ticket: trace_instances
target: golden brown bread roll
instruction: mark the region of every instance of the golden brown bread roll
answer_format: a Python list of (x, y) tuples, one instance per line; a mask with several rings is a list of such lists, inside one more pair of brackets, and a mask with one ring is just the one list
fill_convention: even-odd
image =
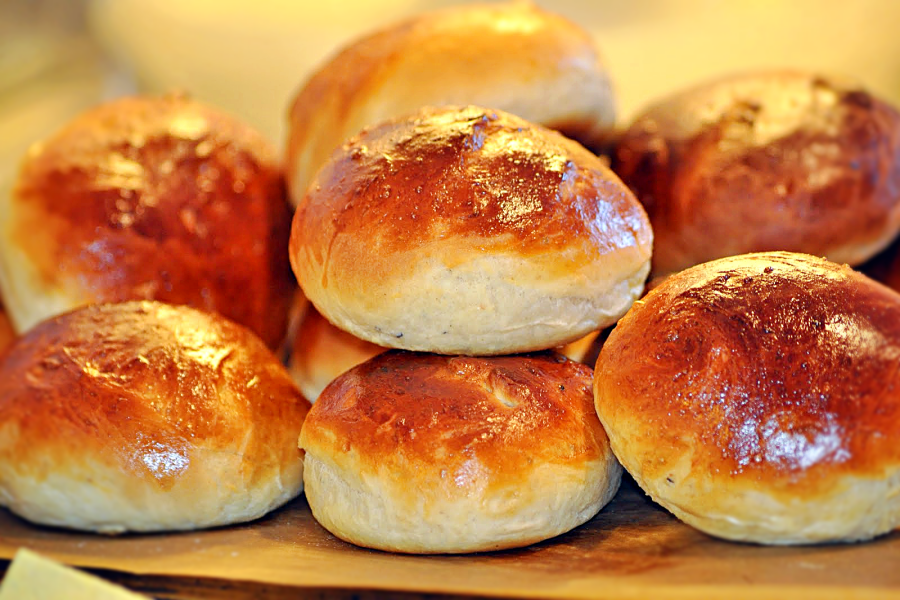
[(450, 354), (500, 354), (549, 348), (569, 342), (617, 320), (641, 292), (649, 266), (652, 233), (643, 211), (631, 193), (597, 157), (566, 137), (503, 112), (475, 107), (427, 108), (412, 116), (383, 123), (361, 133), (335, 152), (295, 213), (290, 245), (291, 263), (306, 296), (329, 321), (356, 336), (382, 346)]
[(286, 169), (292, 200), (298, 204), (319, 167), (340, 144), (366, 126), (410, 113), (426, 105), (476, 104), (505, 110), (537, 123), (556, 128), (586, 144), (598, 143), (615, 122), (615, 111), (609, 77), (595, 42), (587, 32), (561, 17), (522, 1), (495, 5), (474, 5), (454, 7), (423, 14), (373, 33), (350, 44), (313, 75), (295, 97), (290, 114)]
[(638, 116), (619, 141), (613, 168), (635, 192), (650, 216), (655, 236), (653, 275), (663, 275), (718, 257), (767, 250), (801, 251), (854, 265), (864, 261), (889, 244), (900, 228), (900, 113), (853, 83), (802, 72), (773, 71), (752, 73), (716, 80), (663, 99)]
[(296, 443), (309, 406), (281, 364), (253, 333), (219, 316), (182, 306), (136, 301), (120, 304), (92, 305), (39, 324), (17, 341), (0, 363), (0, 503), (22, 517), (37, 523), (106, 533), (195, 529), (251, 520), (290, 500), (302, 491), (302, 457)]
[(271, 146), (256, 133), (228, 115), (180, 96), (123, 98), (104, 104), (82, 115), (47, 140), (32, 147), (22, 163), (18, 178), (10, 193), (0, 193), (0, 281), (11, 320), (19, 333), (48, 317), (90, 302), (153, 299), (215, 311), (254, 330), (273, 348), (285, 334), (287, 312), (294, 287), (286, 254), (291, 216), (279, 164)]
[(900, 295), (846, 267), (807, 255), (773, 252), (719, 259), (671, 276), (641, 300), (619, 322), (602, 349), (595, 370), (595, 403), (617, 458), (652, 498), (686, 522), (714, 536), (770, 544), (784, 544), (863, 540), (890, 531), (900, 522)]
[(409, 553), (453, 553), (483, 551), (522, 546), (563, 533), (587, 521), (609, 501), (618, 488), (621, 473), (593, 407), (590, 368), (553, 353), (508, 357), (470, 358), (392, 351), (381, 354), (344, 374), (326, 388), (312, 408), (301, 432), (300, 446), (306, 452), (304, 477), (307, 500), (316, 519), (336, 536), (362, 546)]
[(288, 364), (289, 373), (305, 397), (314, 402), (325, 387), (338, 376), (353, 367), (384, 351), (385, 348), (362, 340), (332, 325), (314, 308), (314, 307), (308, 306), (301, 318), (293, 342)]

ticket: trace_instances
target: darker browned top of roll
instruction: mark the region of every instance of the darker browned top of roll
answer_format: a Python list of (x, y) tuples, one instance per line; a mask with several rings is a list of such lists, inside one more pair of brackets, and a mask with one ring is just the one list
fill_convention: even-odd
[[(896, 440), (900, 432), (900, 295), (850, 269), (812, 256), (778, 252), (720, 259), (672, 276), (638, 302), (619, 323), (603, 347), (596, 369), (596, 392), (599, 411), (610, 415), (609, 422), (628, 423), (626, 429), (645, 441), (633, 443), (650, 452), (665, 453), (678, 448), (690, 455), (694, 471), (783, 485), (816, 485), (843, 474), (880, 475), (886, 467), (896, 468), (900, 455)], [(658, 465), (645, 461), (649, 476), (666, 477), (653, 471)]]
[(155, 302), (135, 301), (121, 304), (93, 305), (41, 323), (17, 341), (0, 363), (0, 430), (9, 425), (19, 434), (2, 447), (2, 459), (32, 469), (46, 469), (33, 475), (39, 479), (74, 456), (118, 466), (124, 471), (155, 482), (167, 490), (194, 461), (215, 460), (215, 451), (233, 452), (240, 447), (247, 470), (234, 476), (249, 486), (253, 477), (297, 460), (294, 443), (309, 407), (274, 354), (250, 331), (220, 317), (183, 306), (171, 306)]
[(593, 408), (590, 368), (553, 353), (487, 358), (451, 357), (391, 350), (359, 365), (330, 384), (322, 393), (310, 413), (301, 438), (301, 447), (325, 447), (335, 454), (354, 452), (365, 470), (374, 471), (381, 465), (401, 465), (404, 472), (417, 471), (421, 464), (423, 479), (440, 467), (463, 488), (487, 479), (499, 486), (526, 477), (536, 465), (546, 463), (579, 465), (606, 456), (608, 442)]
[(253, 329), (272, 346), (284, 336), (288, 307), (294, 286), (287, 257), (290, 217), (281, 170), (272, 149), (262, 137), (227, 114), (180, 96), (123, 98), (87, 112), (31, 151), (23, 163), (13, 199), (20, 215), (14, 241), (29, 253), (44, 279), (56, 287), (75, 288), (95, 301), (152, 299), (216, 311)]
[(325, 263), (336, 237), (348, 244), (358, 241), (356, 265), (435, 243), (458, 243), (483, 250), (528, 255), (566, 250), (559, 261), (578, 265), (625, 247), (649, 245), (651, 235), (643, 210), (620, 180), (592, 153), (557, 133), (504, 112), (475, 107), (427, 108), (408, 118), (389, 121), (365, 131), (336, 151), (317, 177), (295, 214), (291, 245), (292, 257), (304, 246), (320, 261)]
[(877, 250), (860, 248), (884, 237), (884, 246), (896, 230), (900, 213), (900, 113), (855, 84), (802, 72), (763, 72), (721, 79), (664, 99), (641, 113), (621, 138), (615, 154), (614, 169), (635, 192), (648, 211), (655, 233), (654, 273), (671, 272), (718, 257), (756, 251), (785, 250), (832, 256), (837, 260), (859, 263)]

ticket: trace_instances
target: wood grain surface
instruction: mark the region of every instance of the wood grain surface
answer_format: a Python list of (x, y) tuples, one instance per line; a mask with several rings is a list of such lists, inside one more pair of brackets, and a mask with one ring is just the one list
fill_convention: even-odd
[(407, 597), (450, 596), (577, 598), (758, 598), (900, 598), (900, 532), (864, 544), (805, 547), (766, 547), (715, 540), (684, 525), (647, 499), (635, 485), (627, 480), (613, 502), (589, 523), (561, 537), (523, 549), (464, 556), (407, 556), (360, 549), (335, 539), (316, 523), (302, 498), (263, 519), (247, 525), (195, 533), (102, 537), (31, 526), (5, 512), (0, 512), (0, 559), (9, 559), (20, 545), (73, 565), (99, 570), (103, 576), (159, 598), (198, 598), (377, 597), (386, 593)]

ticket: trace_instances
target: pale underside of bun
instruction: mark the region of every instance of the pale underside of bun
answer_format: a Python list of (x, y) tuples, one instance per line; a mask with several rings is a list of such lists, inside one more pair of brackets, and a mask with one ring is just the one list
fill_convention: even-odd
[[(865, 541), (894, 530), (900, 523), (900, 467), (875, 477), (844, 476), (829, 493), (807, 498), (799, 498), (767, 491), (764, 487), (753, 483), (723, 482), (691, 468), (689, 455), (685, 455), (670, 465), (670, 474), (664, 477), (643, 474), (640, 464), (628, 461), (628, 470), (646, 493), (654, 500), (684, 522), (708, 534), (725, 539), (773, 545), (796, 545), (821, 543)], [(628, 440), (611, 433), (610, 442), (617, 456), (628, 456)]]
[[(9, 321), (15, 331), (21, 333), (26, 331), (48, 316), (62, 314), (72, 307), (71, 294), (65, 290), (63, 286), (52, 286), (43, 281), (38, 271), (33, 265), (31, 258), (21, 247), (15, 244), (5, 244), (0, 254), (0, 286)], [(0, 231), (0, 238), (7, 240), (13, 239), (15, 235), (15, 219), (11, 213), (13, 203), (9, 196), (12, 192), (11, 185), (0, 185)]]
[[(176, 483), (164, 491), (151, 479), (123, 481), (122, 466), (87, 455), (50, 456), (47, 475), (38, 477), (16, 465), (0, 463), (0, 504), (27, 520), (39, 524), (107, 534), (195, 530), (255, 520), (294, 498), (302, 491), (303, 465), (299, 462), (282, 472), (279, 477), (250, 480), (244, 476), (243, 457), (237, 452), (224, 452), (220, 447), (208, 448), (198, 445), (184, 455), (158, 453), (144, 458), (150, 466), (164, 470), (184, 470)], [(11, 428), (0, 425), (0, 446), (15, 435)], [(249, 431), (243, 440), (235, 440), (237, 448), (251, 441)]]
[[(329, 383), (348, 370), (386, 350), (386, 348), (365, 341), (330, 323), (312, 306), (307, 305), (297, 327), (288, 362), (288, 369), (293, 379), (305, 397), (313, 403)], [(559, 352), (574, 361), (589, 365), (594, 364), (602, 342), (599, 331), (594, 331), (559, 348)]]
[(554, 465), (539, 465), (516, 484), (504, 488), (492, 487), (466, 492), (455, 487), (437, 464), (431, 473), (422, 473), (416, 482), (397, 477), (387, 469), (377, 473), (363, 473), (338, 465), (333, 460), (308, 452), (305, 459), (304, 479), (306, 494), (316, 520), (337, 537), (361, 546), (406, 553), (466, 553), (519, 547), (557, 536), (586, 522), (610, 501), (619, 487), (622, 469), (610, 453), (606, 460), (572, 467)]
[[(364, 290), (352, 280), (346, 280), (346, 287), (333, 283), (331, 291), (318, 289), (319, 279), (306, 279), (305, 288), (310, 299), (326, 295), (341, 300), (321, 305), (321, 310), (334, 324), (360, 338), (385, 347), (453, 354), (495, 355), (544, 349), (565, 344), (614, 323), (642, 293), (650, 263), (638, 263), (630, 274), (615, 273), (619, 280), (609, 280), (605, 265), (597, 267), (592, 265), (558, 277), (545, 277), (537, 259), (532, 257), (533, 268), (523, 270), (521, 257), (474, 253), (464, 260), (461, 253), (453, 257), (461, 263), (451, 267), (438, 257), (410, 253), (398, 262), (416, 261), (416, 272), (402, 279), (367, 280)], [(627, 249), (622, 264), (635, 261)], [(547, 262), (552, 263), (555, 257), (547, 256)]]

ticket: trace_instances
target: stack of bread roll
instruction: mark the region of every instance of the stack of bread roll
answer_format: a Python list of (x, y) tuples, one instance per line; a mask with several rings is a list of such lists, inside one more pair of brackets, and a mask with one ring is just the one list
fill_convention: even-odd
[[(900, 227), (900, 120), (895, 109), (849, 81), (798, 71), (768, 71), (723, 78), (655, 103), (620, 135), (596, 127), (587, 143), (616, 139), (612, 164), (648, 212), (654, 230), (653, 275), (660, 288), (636, 303), (601, 352), (593, 382), (596, 407), (620, 460), (649, 494), (683, 520), (716, 536), (766, 543), (799, 543), (866, 539), (894, 528), (900, 520), (894, 459), (887, 446), (863, 447), (866, 434), (892, 440), (891, 417), (898, 402), (889, 376), (873, 387), (838, 385), (882, 360), (879, 373), (892, 372), (896, 343), (886, 315), (897, 309), (897, 294), (816, 255), (855, 265), (872, 257), (895, 239)], [(372, 35), (348, 47), (312, 77), (293, 102), (287, 170), (296, 211), (290, 253), (297, 278), (315, 308), (341, 330), (381, 347), (451, 355), (501, 355), (550, 347), (581, 331), (577, 309), (599, 317), (590, 327), (614, 322), (640, 292), (643, 272), (617, 270), (625, 263), (613, 243), (581, 254), (555, 242), (542, 221), (555, 210), (544, 200), (547, 191), (581, 220), (584, 200), (614, 189), (598, 180), (582, 188), (567, 171), (584, 163), (556, 147), (541, 156), (534, 125), (514, 123), (508, 136), (497, 130), (509, 112), (552, 127), (561, 125), (529, 103), (540, 95), (516, 88), (515, 103), (482, 83), (482, 66), (509, 60), (501, 51), (473, 58), (498, 32), (479, 28), (507, 9), (537, 15), (535, 8), (493, 8), (430, 15)], [(363, 545), (405, 551), (457, 551), (491, 548), (484, 539), (467, 546), (457, 509), (445, 505), (457, 454), (473, 455), (470, 444), (449, 450), (424, 437), (445, 423), (437, 415), (454, 410), (442, 361), (466, 361), (458, 372), (468, 385), (481, 379), (468, 358), (389, 353), (341, 376), (324, 390), (303, 431), (301, 443), (308, 455), (307, 494), (314, 515), (336, 535)], [(617, 308), (590, 301), (602, 287), (632, 290)], [(615, 215), (603, 209), (595, 231), (618, 239)], [(422, 449), (448, 463), (436, 481), (427, 478), (436, 468), (415, 454)], [(468, 515), (481, 515), (500, 502), (480, 492)], [(453, 85), (452, 76), (470, 69), (478, 89)], [(478, 24), (478, 37), (447, 30), (466, 19)], [(577, 243), (581, 227), (567, 221), (570, 242)], [(347, 513), (347, 497), (364, 504), (359, 513)], [(409, 364), (428, 363), (422, 382)], [(628, 228), (639, 249), (642, 227)], [(583, 80), (608, 81), (608, 77), (579, 74)], [(445, 106), (416, 111), (410, 103)], [(590, 261), (618, 254), (614, 264)], [(798, 372), (829, 374), (813, 380)]]
[[(526, 3), (462, 6), (424, 13), (353, 41), (323, 65), (305, 83), (292, 101), (289, 116), (290, 133), (286, 150), (286, 174), (294, 205), (300, 202), (316, 172), (336, 148), (365, 126), (413, 113), (423, 106), (472, 104), (500, 109), (558, 130), (594, 149), (608, 141), (616, 116), (610, 77), (596, 42), (588, 33), (564, 18)], [(313, 401), (328, 381), (384, 348), (361, 340), (321, 318), (314, 306), (306, 307), (289, 355), (291, 371), (306, 396)], [(597, 356), (597, 331), (590, 334), (558, 349), (570, 359), (586, 362)]]
[[(347, 47), (308, 80), (293, 103), (286, 169), (296, 209), (289, 252), (296, 277), (315, 312), (364, 343), (365, 352), (393, 348), (334, 379), (320, 394), (302, 430), (306, 496), (315, 518), (337, 536), (363, 546), (405, 552), (469, 552), (521, 546), (556, 535), (585, 522), (607, 503), (619, 486), (620, 470), (593, 407), (590, 369), (557, 353), (520, 354), (554, 349), (614, 323), (641, 293), (649, 267), (651, 235), (646, 216), (633, 196), (593, 153), (538, 121), (596, 143), (608, 134), (614, 115), (608, 76), (591, 37), (567, 21), (524, 4), (456, 9), (428, 14), (368, 36)], [(309, 347), (301, 342), (294, 356), (305, 357)]]
[(0, 195), (0, 284), (9, 319), (21, 337), (8, 344), (0, 369), (0, 503), (33, 522), (106, 533), (192, 529), (255, 519), (298, 495), (302, 489), (302, 456), (295, 443), (309, 406), (272, 350), (282, 341), (294, 287), (287, 256), (290, 216), (280, 165), (273, 147), (240, 121), (212, 107), (176, 95), (158, 98), (122, 98), (90, 110), (30, 150), (11, 189)]
[(320, 394), (301, 432), (301, 446), (306, 453), (305, 489), (313, 515), (335, 535), (362, 545), (405, 552), (458, 552), (495, 549), (525, 544), (556, 535), (588, 520), (610, 499), (619, 483), (619, 470), (593, 408), (590, 369), (558, 354), (505, 356), (553, 348), (616, 321), (640, 294), (649, 268), (651, 234), (644, 212), (631, 194), (597, 157), (564, 136), (499, 110), (453, 106), (427, 109), (368, 128), (338, 148), (317, 174), (295, 212), (290, 248), (291, 263), (306, 297), (328, 320), (372, 344), (411, 351), (384, 353), (337, 378)]
[[(900, 229), (900, 114), (852, 82), (799, 71), (767, 71), (726, 77), (662, 99), (617, 133), (609, 76), (592, 37), (565, 19), (524, 3), (453, 8), (422, 15), (354, 41), (313, 74), (293, 99), (284, 165), (260, 137), (226, 114), (182, 97), (122, 99), (89, 112), (28, 153), (14, 188), (0, 196), (0, 290), (17, 338), (0, 359), (0, 503), (34, 522), (105, 532), (187, 529), (252, 520), (304, 491), (314, 517), (336, 536), (362, 546), (411, 553), (473, 552), (522, 546), (560, 534), (586, 522), (614, 496), (624, 467), (653, 499), (692, 526), (724, 538), (774, 544), (864, 540), (900, 524), (900, 295), (842, 264), (859, 265), (889, 245)], [(593, 371), (579, 362), (593, 339), (605, 340)], [(298, 389), (273, 351), (286, 341)], [(308, 302), (293, 333), (287, 335), (289, 306)], [(611, 169), (593, 150), (612, 145)], [(303, 294), (298, 302), (289, 263)]]

